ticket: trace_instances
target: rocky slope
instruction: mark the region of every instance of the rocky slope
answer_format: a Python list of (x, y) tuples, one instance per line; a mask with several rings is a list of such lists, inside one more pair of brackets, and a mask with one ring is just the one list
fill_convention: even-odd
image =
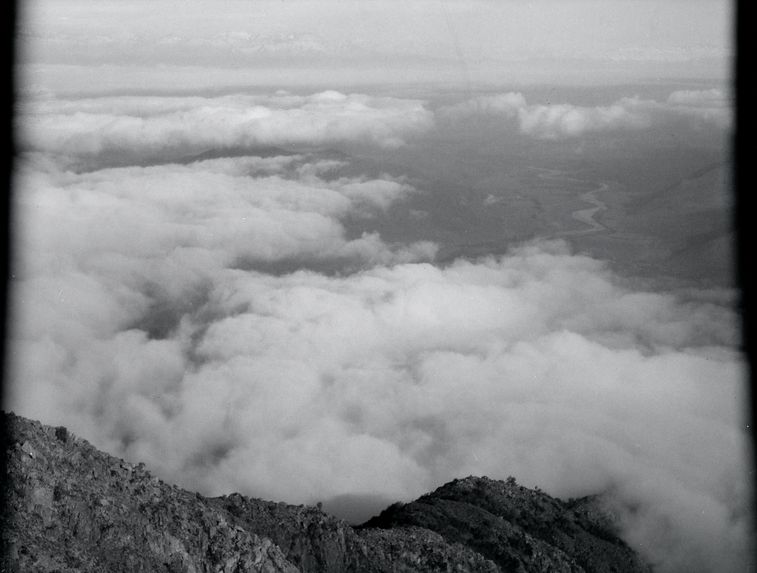
[(611, 516), (602, 510), (595, 498), (584, 498), (566, 503), (541, 492), (519, 486), (512, 477), (503, 482), (486, 478), (471, 477), (451, 482), (409, 504), (394, 504), (362, 526), (367, 528), (380, 527), (416, 526), (438, 532), (448, 541), (465, 544), (497, 564), (502, 571), (610, 571), (628, 573), (645, 570), (644, 565), (627, 545), (617, 537), (618, 532), (613, 529)]
[(10, 414), (2, 414), (8, 475), (3, 479), (2, 548), (0, 571), (82, 572), (296, 572), (406, 572), (605, 571), (632, 572), (648, 570), (612, 530), (611, 522), (591, 498), (568, 504), (517, 484), (473, 477), (453, 481), (411, 503), (393, 505), (364, 525), (356, 528), (315, 508), (263, 501), (236, 494), (212, 499), (188, 492), (152, 477), (142, 464), (133, 465), (99, 451), (64, 428), (54, 428)]

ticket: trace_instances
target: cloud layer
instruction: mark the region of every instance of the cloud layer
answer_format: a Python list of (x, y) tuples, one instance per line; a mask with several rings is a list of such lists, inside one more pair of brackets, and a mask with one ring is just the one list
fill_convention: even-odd
[(664, 127), (682, 121), (694, 130), (727, 129), (732, 125), (731, 100), (721, 89), (673, 91), (664, 102), (637, 97), (624, 97), (609, 105), (583, 106), (567, 103), (529, 104), (523, 94), (518, 92), (479, 96), (432, 111), (423, 100), (372, 96), (326, 91), (310, 95), (296, 95), (282, 90), (271, 96), (235, 95), (212, 97), (120, 96), (83, 99), (58, 99), (50, 94), (40, 94), (22, 106), (18, 123), (22, 147), (60, 155), (108, 161), (188, 160), (209, 150), (249, 150), (280, 146), (298, 147), (331, 146), (345, 143), (400, 148), (408, 139), (431, 132), (438, 123), (465, 121), (472, 117), (501, 118), (525, 135), (542, 140), (565, 140), (606, 132), (622, 132)]
[(420, 101), (385, 97), (374, 97), (357, 94), (346, 95), (335, 91), (327, 91), (303, 97), (280, 91), (274, 96), (231, 95), (211, 98), (191, 97), (115, 97), (79, 100), (38, 99), (29, 105), (19, 121), (23, 145), (44, 151), (90, 156), (113, 153), (147, 156), (170, 151), (176, 157), (212, 149), (285, 145), (327, 145), (346, 140), (384, 146), (400, 146), (406, 136), (426, 129), (432, 124), (432, 115)]
[[(17, 174), (17, 262), (15, 270), (11, 405), (20, 413), (67, 426), (110, 451), (147, 464), (166, 479), (213, 494), (234, 491), (297, 503), (365, 495), (407, 500), (452, 478), (472, 474), (506, 477), (567, 497), (607, 491), (625, 521), (627, 538), (665, 571), (735, 571), (745, 565), (750, 497), (743, 430), (744, 369), (733, 310), (705, 296), (680, 297), (632, 288), (597, 260), (572, 253), (563, 242), (535, 241), (496, 257), (434, 265), (434, 244), (389, 245), (376, 233), (349, 234), (345, 221), (373, 219), (413, 194), (426, 192), (397, 177), (347, 175), (348, 163), (311, 152), (263, 157), (245, 156), (73, 172), (65, 155), (164, 150), (169, 155), (254, 143), (310, 145), (355, 142), (391, 146), (431, 121), (423, 103), (330, 93), (306, 96), (280, 94), (266, 98), (110, 98), (77, 102), (48, 100), (24, 119), (31, 148)], [(512, 93), (490, 102), (503, 109), (530, 110), (522, 96)], [(709, 97), (680, 93), (668, 105), (699, 109)], [(236, 121), (258, 107), (268, 111), (239, 130)], [(600, 123), (615, 115), (602, 112), (591, 120)]]
[(691, 121), (724, 129), (731, 125), (730, 102), (720, 89), (705, 90), (688, 90), (672, 92), (665, 102), (635, 97), (622, 98), (609, 106), (580, 106), (568, 103), (556, 104), (529, 104), (523, 94), (515, 92), (493, 95), (479, 96), (442, 109), (441, 117), (454, 118), (479, 115), (488, 116), (499, 116), (509, 121), (514, 121), (521, 133), (538, 139), (555, 140), (574, 138), (593, 133), (628, 130), (640, 130), (681, 118)]

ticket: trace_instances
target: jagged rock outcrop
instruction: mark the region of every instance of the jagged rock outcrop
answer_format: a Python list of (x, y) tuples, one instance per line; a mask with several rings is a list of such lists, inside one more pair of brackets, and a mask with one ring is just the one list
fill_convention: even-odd
[(620, 538), (612, 526), (612, 518), (598, 506), (598, 499), (585, 498), (567, 503), (539, 491), (519, 486), (512, 477), (506, 481), (492, 480), (485, 477), (469, 477), (451, 482), (409, 504), (394, 504), (362, 526), (392, 528), (399, 526), (416, 526), (438, 532), (449, 542), (462, 543), (490, 559), (504, 571), (524, 572), (528, 571), (573, 572), (585, 571), (631, 573), (650, 570)]
[(612, 532), (611, 523), (590, 498), (568, 504), (509, 482), (473, 477), (451, 482), (411, 503), (393, 505), (363, 526), (354, 527), (313, 507), (263, 501), (236, 494), (211, 498), (182, 490), (151, 476), (142, 464), (133, 465), (102, 452), (61, 427), (54, 428), (10, 414), (3, 414), (8, 474), (3, 481), (2, 544), (0, 571), (79, 572), (264, 572), (268, 573), (321, 572), (369, 573), (408, 572), (592, 571), (647, 572), (634, 553)]
[(207, 500), (213, 505), (235, 517), (242, 526), (256, 534), (270, 538), (280, 547), (290, 561), (304, 572), (327, 572), (331, 573), (415, 571), (447, 572), (457, 570), (486, 573), (499, 571), (495, 565), (483, 556), (459, 543), (450, 543), (437, 533), (416, 527), (379, 530), (364, 528), (357, 530), (342, 520), (326, 514), (314, 507), (262, 501), (237, 494)]
[(271, 573), (293, 573), (297, 570), (274, 543), (240, 527), (225, 515), (211, 507), (203, 497), (164, 483), (150, 475), (141, 463), (135, 466), (101, 452), (61, 427), (53, 428), (11, 415), (5, 417), (7, 478), (3, 487), (6, 505), (3, 522), (3, 571), (42, 571), (49, 572), (108, 571), (225, 572), (248, 571)]

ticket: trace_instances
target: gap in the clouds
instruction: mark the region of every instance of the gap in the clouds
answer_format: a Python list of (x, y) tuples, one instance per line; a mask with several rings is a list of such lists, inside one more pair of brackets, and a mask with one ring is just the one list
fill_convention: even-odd
[(268, 146), (248, 146), (249, 147), (213, 148), (193, 151), (189, 153), (167, 149), (154, 153), (142, 154), (137, 151), (129, 152), (124, 150), (112, 151), (104, 151), (92, 156), (66, 157), (61, 157), (59, 161), (71, 172), (77, 174), (93, 173), (100, 170), (133, 167), (155, 167), (163, 165), (190, 165), (194, 163), (216, 159), (249, 157), (270, 158), (277, 157), (298, 156), (297, 152), (276, 147)]
[[(143, 157), (105, 153), (78, 166), (83, 171), (130, 165), (196, 164), (217, 159), (253, 156), (264, 158), (304, 156), (291, 164), (293, 169), (277, 173), (283, 177), (299, 177), (296, 167), (306, 161), (329, 160), (341, 163), (339, 169), (318, 174), (325, 181), (339, 177), (402, 177), (418, 191), (370, 217), (347, 214), (342, 220), (348, 240), (358, 238), (364, 233), (378, 233), (385, 242), (396, 245), (425, 239), (439, 244), (438, 263), (506, 252), (512, 245), (539, 237), (564, 237), (574, 249), (608, 261), (616, 271), (631, 276), (677, 277), (704, 285), (730, 285), (732, 237), (728, 210), (728, 159), (717, 146), (721, 138), (700, 133), (687, 140), (661, 132), (593, 135), (567, 141), (536, 141), (488, 120), (442, 125), (395, 150), (353, 144), (256, 146), (206, 149), (177, 156), (175, 150)], [(235, 267), (281, 275), (301, 268), (326, 274), (357, 271), (363, 266), (348, 260), (289, 260), (277, 261), (239, 260)], [(605, 183), (611, 184), (611, 189), (597, 195), (607, 208), (594, 217), (610, 232), (592, 232), (574, 216), (588, 205), (580, 198), (589, 188)], [(540, 98), (570, 99), (571, 90), (562, 87), (557, 94), (545, 89), (533, 92)], [(547, 181), (538, 169), (552, 170), (556, 175)], [(669, 92), (672, 86), (659, 86), (660, 93)], [(682, 203), (688, 212), (681, 216)]]
[[(438, 260), (505, 252), (509, 246), (541, 236), (566, 238), (574, 249), (608, 261), (616, 271), (624, 275), (676, 279), (704, 286), (733, 286), (730, 167), (730, 157), (724, 144), (728, 135), (718, 131), (692, 130), (681, 123), (639, 132), (599, 133), (557, 141), (539, 141), (518, 133), (497, 118), (469, 118), (464, 122), (443, 123), (399, 150), (387, 149), (351, 153), (357, 159), (379, 163), (404, 174), (420, 190), (371, 227), (388, 241), (416, 240), (421, 236), (440, 245)], [(606, 185), (594, 195), (605, 207), (593, 216), (607, 230), (600, 232), (591, 229), (575, 214), (592, 206), (583, 197), (586, 191)], [(563, 102), (565, 87), (551, 95)], [(544, 168), (556, 174), (548, 180), (542, 175)], [(661, 93), (670, 93), (671, 86), (658, 88)]]
[[(384, 148), (352, 142), (326, 146), (290, 145), (205, 148), (188, 151), (169, 149), (141, 156), (135, 151), (106, 152), (78, 162), (72, 170), (92, 171), (106, 167), (137, 165), (190, 164), (216, 159), (248, 156), (271, 157), (305, 154), (310, 158), (331, 159), (345, 163), (337, 172), (318, 174), (324, 180), (341, 176), (379, 177), (384, 174), (405, 178), (418, 192), (369, 217), (346, 215), (342, 220), (348, 240), (358, 238), (364, 233), (378, 233), (384, 241), (396, 245), (425, 239), (439, 244), (438, 261), (505, 252), (511, 245), (537, 237), (565, 237), (575, 249), (609, 261), (616, 271), (629, 275), (674, 276), (707, 284), (731, 284), (733, 274), (730, 263), (733, 237), (727, 208), (727, 184), (710, 180), (700, 171), (710, 165), (720, 165), (720, 173), (728, 170), (722, 135), (675, 124), (632, 133), (599, 133), (558, 141), (542, 141), (520, 133), (500, 117), (475, 117), (449, 122), (439, 116), (435, 128), (413, 137), (401, 148)], [(527, 99), (539, 104), (604, 105), (631, 94), (661, 102), (674, 90), (709, 86), (679, 81), (587, 88), (583, 86), (531, 86), (521, 89)], [(411, 95), (428, 102), (428, 108), (437, 110), (471, 95), (460, 87), (432, 90), (427, 86), (368, 86), (366, 91), (395, 97)], [(595, 197), (607, 207), (594, 218), (610, 232), (592, 232), (574, 216), (587, 206), (582, 197), (589, 185), (612, 184), (611, 190)], [(261, 263), (276, 274), (287, 273), (295, 263)], [(302, 87), (284, 92), (269, 90), (282, 96), (311, 93), (317, 86)], [(548, 182), (533, 169), (550, 169), (558, 175)], [(333, 270), (335, 263), (317, 262), (313, 269)], [(477, 94), (495, 94), (502, 89), (477, 88)], [(688, 211), (682, 218), (675, 203), (686, 202)], [(297, 177), (296, 173), (281, 172), (282, 177)], [(253, 268), (246, 260), (241, 267)]]
[(289, 275), (300, 272), (310, 272), (329, 277), (344, 277), (374, 267), (375, 264), (356, 256), (352, 257), (314, 259), (306, 258), (287, 258), (269, 261), (257, 259), (239, 259), (227, 268), (231, 269), (257, 273), (278, 277)]
[(178, 158), (174, 162), (180, 164), (188, 164), (215, 159), (230, 158), (247, 157), (251, 156), (265, 158), (295, 155), (298, 153), (292, 151), (286, 150), (280, 147), (270, 146), (235, 146), (237, 147), (214, 148), (209, 148), (197, 153), (191, 153)]
[(192, 284), (178, 295), (168, 293), (161, 285), (153, 282), (147, 282), (140, 287), (141, 292), (150, 302), (146, 312), (135, 322), (126, 325), (125, 330), (135, 329), (144, 332), (150, 340), (163, 340), (171, 338), (175, 335), (183, 320), (190, 316), (199, 315), (207, 305), (213, 286), (212, 281), (204, 280)]

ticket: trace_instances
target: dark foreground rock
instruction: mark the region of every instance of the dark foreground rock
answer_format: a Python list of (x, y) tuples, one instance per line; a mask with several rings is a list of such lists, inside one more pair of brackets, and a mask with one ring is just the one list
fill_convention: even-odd
[(520, 486), (511, 477), (506, 481), (492, 480), (485, 477), (469, 477), (451, 482), (409, 504), (394, 504), (362, 526), (366, 528), (394, 528), (400, 526), (415, 526), (438, 532), (448, 541), (464, 544), (493, 561), (503, 571), (545, 571), (564, 572), (585, 571), (630, 573), (649, 570), (633, 551), (617, 536), (611, 515), (601, 509), (598, 499), (584, 498), (567, 503), (543, 493)]
[(63, 428), (54, 428), (10, 414), (2, 414), (8, 474), (3, 481), (2, 552), (0, 571), (79, 572), (296, 572), (406, 572), (605, 571), (629, 572), (649, 571), (612, 530), (612, 523), (591, 498), (569, 504), (509, 482), (474, 477), (453, 481), (411, 503), (393, 505), (363, 526), (354, 527), (315, 508), (263, 501), (236, 494), (210, 499), (153, 478), (142, 464), (134, 465), (101, 452)]

